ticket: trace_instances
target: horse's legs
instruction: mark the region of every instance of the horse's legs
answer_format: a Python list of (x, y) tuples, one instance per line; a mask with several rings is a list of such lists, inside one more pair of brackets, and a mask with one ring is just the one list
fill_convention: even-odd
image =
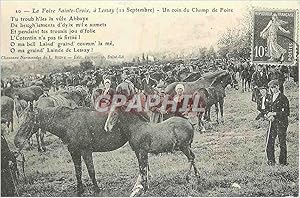
[(215, 103), (215, 108), (217, 120), (217, 123), (219, 123), (219, 120), (218, 115), (219, 111), (218, 102)]
[(198, 116), (198, 125), (200, 129), (201, 127), (201, 132), (205, 132), (206, 130), (204, 126), (203, 120), (201, 119), (203, 119), (203, 115), (199, 113)]
[(44, 153), (46, 150), (44, 139), (46, 132), (46, 131), (41, 130), (40, 133), (40, 139), (42, 150)]
[(82, 156), (83, 158), (85, 163), (88, 170), (88, 172), (93, 184), (95, 193), (99, 193), (100, 190), (97, 183), (95, 176), (95, 171), (93, 162), (92, 151), (90, 150), (85, 150), (82, 152)]
[(45, 152), (46, 150), (45, 144), (44, 140), (45, 132), (40, 129), (39, 128), (37, 134), (36, 132), (36, 136), (38, 147), (38, 151), (41, 152)]
[(193, 166), (194, 170), (195, 176), (198, 176), (198, 171), (194, 161), (195, 157), (194, 153), (191, 150), (189, 146), (183, 146), (185, 147), (181, 147), (180, 149), (186, 156), (188, 158), (189, 164), (188, 172), (186, 174), (186, 179), (189, 183), (190, 172), (191, 174), (191, 169)]
[(211, 121), (210, 118), (210, 114), (211, 106), (207, 106), (206, 109), (205, 114), (205, 118), (208, 122)]
[(68, 149), (70, 153), (74, 164), (76, 176), (77, 182), (77, 196), (81, 196), (81, 195), (84, 191), (82, 181), (82, 170), (81, 155), (81, 151), (77, 150), (74, 151), (69, 148)]
[(13, 128), (14, 122), (13, 123), (13, 118), (12, 116), (11, 125), (11, 132), (14, 132), (14, 126)]
[(219, 102), (220, 107), (221, 121), (223, 124), (224, 122), (223, 113), (224, 99), (223, 97)]
[(7, 121), (6, 125), (8, 130), (7, 130), (9, 134), (10, 125), (10, 121)]
[(147, 191), (148, 187), (148, 173), (147, 173), (149, 169), (148, 160), (148, 153), (145, 151), (135, 151), (135, 153), (137, 157), (139, 165), (139, 175), (133, 189), (132, 188), (132, 192), (130, 196), (134, 196), (138, 194), (142, 188), (144, 192)]
[(40, 130), (39, 128), (36, 134), (37, 144), (38, 148), (38, 152), (39, 152), (43, 151), (41, 149), (40, 136)]

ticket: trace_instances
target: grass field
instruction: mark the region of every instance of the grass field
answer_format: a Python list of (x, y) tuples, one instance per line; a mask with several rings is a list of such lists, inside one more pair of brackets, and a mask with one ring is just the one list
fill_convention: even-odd
[[(211, 123), (208, 130), (202, 134), (196, 133), (192, 147), (196, 157), (196, 163), (200, 172), (200, 180), (193, 176), (189, 184), (183, 177), (188, 166), (186, 157), (179, 152), (172, 154), (150, 155), (150, 167), (152, 176), (150, 180), (150, 188), (144, 196), (267, 196), (298, 196), (299, 192), (299, 147), (299, 126), (298, 85), (287, 81), (285, 91), (290, 103), (291, 113), (287, 135), (288, 155), (288, 166), (277, 165), (272, 167), (266, 165), (265, 146), (265, 137), (268, 126), (268, 121), (254, 121), (257, 114), (255, 103), (251, 102), (251, 95), (249, 91), (243, 93), (239, 90), (228, 89), (225, 101), (224, 124)], [(26, 164), (25, 171), (29, 180), (26, 184), (23, 180), (18, 185), (20, 196), (76, 196), (76, 182), (73, 163), (65, 145), (56, 137), (49, 134), (46, 140), (48, 150), (44, 153), (38, 153), (36, 148), (32, 150), (25, 150)], [(117, 150), (106, 153), (93, 153), (97, 180), (101, 191), (98, 196), (129, 196), (138, 173), (138, 163), (128, 144)], [(83, 179), (85, 190), (83, 196), (94, 196), (91, 183), (85, 166), (83, 166)], [(12, 144), (14, 134), (8, 134), (8, 141)], [(276, 145), (276, 159), (278, 159), (278, 145)], [(212, 109), (213, 121), (215, 121), (214, 109)]]

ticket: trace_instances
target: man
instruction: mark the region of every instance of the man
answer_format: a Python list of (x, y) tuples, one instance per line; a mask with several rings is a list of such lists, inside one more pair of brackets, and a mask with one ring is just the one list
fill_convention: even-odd
[(155, 123), (159, 123), (163, 121), (163, 114), (160, 110), (161, 107), (164, 100), (165, 94), (164, 89), (165, 87), (163, 82), (160, 82), (155, 89), (155, 93), (156, 92), (154, 96), (156, 96), (156, 98), (152, 98), (160, 101), (159, 104), (150, 108), (151, 113), (150, 118), (150, 122)]
[[(12, 167), (14, 163), (16, 166), (16, 158), (15, 158), (13, 153), (11, 152), (9, 148), (6, 140), (4, 136), (1, 133), (1, 196), (9, 197), (13, 197), (15, 194), (15, 187), (13, 181), (13, 174), (14, 174), (11, 167)], [(1, 131), (5, 130), (4, 129), (1, 125)]]
[(143, 91), (146, 92), (157, 86), (158, 82), (154, 79), (153, 80), (150, 76), (149, 70), (148, 72), (147, 70), (145, 74), (146, 76), (143, 80), (142, 78), (142, 83)]
[(262, 87), (260, 88), (259, 89), (260, 93), (260, 97), (258, 98), (257, 105), (257, 109), (260, 113), (258, 115), (255, 120), (259, 120), (260, 118), (264, 118), (265, 114), (266, 116), (267, 111), (266, 106), (269, 101), (268, 100), (267, 91), (266, 87)]
[(288, 122), (288, 117), (290, 113), (289, 102), (287, 98), (284, 94), (280, 92), (279, 88), (279, 84), (278, 80), (271, 80), (268, 85), (271, 90), (272, 94), (270, 98), (269, 97), (270, 102), (267, 107), (267, 117), (270, 121), (270, 125), (269, 130), (267, 136), (266, 150), (268, 162), (268, 165), (275, 165), (275, 159), (274, 150), (275, 152), (274, 146), (277, 135), (279, 139), (280, 149), (279, 163), (282, 165), (287, 165), (287, 148), (286, 141)]
[[(261, 98), (260, 89), (258, 88), (267, 87), (269, 81), (266, 73), (263, 68), (263, 66), (259, 64), (257, 67), (257, 71), (256, 71), (253, 73), (251, 82), (252, 86), (252, 101), (257, 103), (257, 109), (259, 105), (259, 98)], [(260, 116), (259, 114), (256, 118)]]
[(280, 66), (276, 66), (272, 65), (270, 68), (270, 72), (268, 76), (268, 79), (269, 81), (274, 80), (278, 80), (279, 84), (279, 86), (281, 93), (284, 93), (284, 87), (283, 85), (285, 80), (285, 76), (283, 72), (280, 71)]
[(109, 106), (111, 104), (113, 97), (113, 96), (115, 93), (115, 92), (111, 87), (111, 80), (109, 79), (105, 79), (104, 82), (104, 87), (103, 96), (108, 96), (106, 97), (110, 99), (106, 99), (104, 98), (99, 102), (104, 103), (105, 103), (105, 105)]
[(252, 80), (251, 82), (253, 90), (252, 101), (257, 102), (256, 100), (259, 96), (259, 87), (267, 87), (268, 82), (268, 78), (266, 73), (263, 69), (263, 66), (259, 64), (257, 67), (257, 71), (254, 72), (252, 76)]
[(168, 85), (176, 81), (175, 77), (172, 75), (172, 71), (168, 71), (167, 74), (167, 75), (164, 81), (165, 81), (167, 85)]

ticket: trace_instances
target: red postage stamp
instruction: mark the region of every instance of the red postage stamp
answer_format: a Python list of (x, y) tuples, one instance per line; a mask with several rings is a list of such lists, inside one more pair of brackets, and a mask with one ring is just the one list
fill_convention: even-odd
[(253, 15), (252, 46), (251, 50), (252, 54), (251, 58), (253, 63), (262, 64), (271, 64), (294, 65), (297, 63), (299, 48), (298, 39), (297, 41), (298, 33), (298, 14), (297, 10), (254, 10)]

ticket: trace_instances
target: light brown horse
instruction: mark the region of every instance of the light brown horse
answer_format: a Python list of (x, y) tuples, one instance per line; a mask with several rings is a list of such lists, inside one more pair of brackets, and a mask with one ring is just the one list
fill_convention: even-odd
[(108, 134), (104, 129), (104, 127), (107, 116), (99, 113), (90, 109), (81, 107), (81, 108), (72, 109), (65, 107), (56, 107), (52, 108), (48, 108), (42, 109), (38, 108), (34, 109), (30, 108), (22, 114), (23, 118), (18, 131), (15, 137), (14, 142), (16, 146), (20, 150), (23, 148), (27, 140), (40, 128), (45, 131), (47, 131), (59, 137), (67, 146), (73, 161), (75, 169), (77, 181), (77, 195), (80, 196), (84, 191), (82, 180), (82, 157), (87, 167), (88, 172), (93, 184), (95, 192), (99, 192), (99, 188), (95, 177), (95, 173), (92, 154), (94, 152), (106, 152), (115, 150), (123, 146), (128, 140), (127, 136), (118, 129), (114, 129)]
[(148, 188), (148, 173), (149, 169), (148, 158), (148, 153), (153, 153), (155, 154), (167, 152), (172, 152), (176, 150), (182, 151), (188, 159), (189, 163), (189, 169), (186, 175), (186, 179), (189, 180), (191, 169), (193, 166), (196, 177), (199, 174), (194, 161), (195, 156), (191, 149), (191, 145), (194, 135), (194, 130), (192, 125), (187, 121), (189, 120), (179, 117), (173, 117), (160, 123), (151, 123), (145, 119), (139, 112), (125, 112), (123, 106), (110, 114), (104, 127), (109, 131), (117, 127), (125, 133), (129, 139), (129, 144), (134, 151), (138, 160), (140, 173), (132, 193), (131, 196), (140, 195), (139, 193), (146, 192)]

